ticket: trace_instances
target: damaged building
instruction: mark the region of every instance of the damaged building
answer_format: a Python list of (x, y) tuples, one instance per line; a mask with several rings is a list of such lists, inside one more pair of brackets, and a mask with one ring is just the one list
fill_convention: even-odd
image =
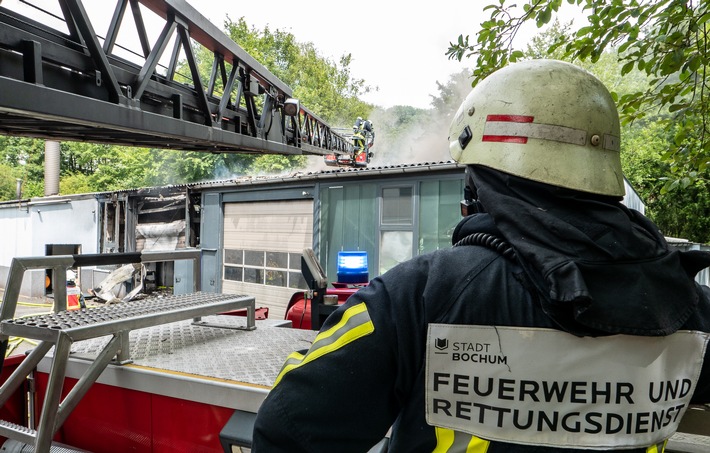
[[(191, 195), (188, 186), (170, 186), (165, 187), (125, 191), (61, 196), (50, 196), (0, 203), (0, 228), (6, 233), (0, 253), (0, 279), (5, 284), (10, 264), (13, 257), (135, 252), (198, 247), (200, 194)], [(172, 288), (175, 284), (174, 265), (171, 261), (144, 264), (142, 284), (144, 292), (151, 292), (163, 287)], [(51, 297), (55, 283), (52, 269), (41, 271), (27, 271), (20, 293), (26, 297)], [(97, 267), (75, 270), (78, 284), (85, 293), (99, 285), (116, 267)], [(124, 289), (117, 289), (118, 293), (130, 291), (134, 284), (129, 282)]]
[[(337, 253), (346, 250), (366, 251), (370, 279), (414, 256), (450, 246), (453, 229), (460, 219), (459, 204), (463, 191), (463, 168), (452, 161), (354, 169), (337, 169), (275, 177), (243, 177), (220, 181), (101, 193), (48, 197), (0, 203), (0, 228), (5, 232), (0, 249), (0, 284), (4, 284), (12, 257), (69, 254), (118, 253), (198, 248), (201, 252), (201, 275), (196, 283), (188, 261), (148, 263), (115, 295), (119, 298), (140, 286), (140, 292), (147, 293), (163, 289), (185, 294), (197, 286), (203, 291), (254, 295), (257, 305), (270, 309), (270, 317), (282, 318), (291, 295), (307, 288), (300, 271), (303, 248), (313, 248), (328, 277), (335, 276)], [(26, 272), (21, 295), (35, 297), (51, 296), (53, 281), (51, 270)], [(85, 294), (98, 286), (117, 266), (77, 269), (78, 283)], [(643, 203), (628, 184), (625, 205), (643, 212)], [(673, 245), (685, 249), (702, 247), (697, 244), (674, 240)]]

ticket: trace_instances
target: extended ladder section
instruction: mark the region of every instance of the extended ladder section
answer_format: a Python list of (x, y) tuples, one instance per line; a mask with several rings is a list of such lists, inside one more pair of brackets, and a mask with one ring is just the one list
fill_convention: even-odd
[[(92, 16), (81, 0), (57, 0), (53, 2), (18, 2), (14, 10), (0, 8), (0, 134), (183, 150), (269, 154), (324, 154), (348, 152), (352, 144), (292, 97), (292, 90), (184, 0), (118, 0), (107, 30), (98, 30), (100, 11)], [(204, 81), (198, 68), (211, 66), (209, 79)], [(118, 43), (119, 37), (128, 42), (124, 47)], [(150, 36), (153, 30), (161, 30), (157, 37)], [(87, 2), (88, 7), (96, 7), (99, 2)]]
[[(4, 299), (0, 323), (0, 346), (3, 358), (9, 336), (17, 336), (41, 341), (0, 388), (0, 406), (5, 404), (44, 357), (54, 347), (46, 394), (36, 430), (0, 420), (0, 436), (34, 445), (34, 452), (49, 452), (54, 435), (110, 362), (121, 364), (130, 362), (128, 337), (131, 330), (191, 319), (201, 325), (201, 317), (241, 309), (247, 309), (246, 330), (255, 329), (255, 301), (253, 297), (199, 292), (116, 304), (76, 311), (67, 311), (55, 306), (55, 313), (12, 319), (17, 302), (16, 287), (26, 268), (53, 268), (80, 263), (139, 262), (173, 259), (193, 259), (193, 266), (197, 266), (200, 254), (193, 249), (171, 252), (152, 252), (121, 254), (54, 256), (41, 258), (15, 258), (8, 279), (8, 288), (14, 297)], [(62, 400), (62, 390), (72, 343), (105, 336), (111, 338), (67, 395)]]

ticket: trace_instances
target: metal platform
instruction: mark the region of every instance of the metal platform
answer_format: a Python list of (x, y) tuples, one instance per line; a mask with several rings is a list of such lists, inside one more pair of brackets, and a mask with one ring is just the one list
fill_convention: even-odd
[[(252, 331), (243, 330), (247, 325), (246, 317), (219, 315), (204, 317), (200, 324), (188, 320), (134, 330), (129, 333), (131, 363), (123, 366), (110, 363), (97, 379), (97, 383), (249, 412), (255, 413), (272, 386), (286, 358), (291, 352), (309, 348), (317, 333), (316, 331), (284, 328), (284, 320), (256, 320), (256, 329)], [(71, 345), (65, 376), (69, 378), (80, 379), (110, 341), (110, 335), (77, 342)], [(670, 453), (704, 453), (710, 451), (710, 437), (678, 432), (670, 439), (666, 450)], [(13, 437), (31, 443), (37, 432), (21, 426), (0, 422), (2, 432), (14, 431)], [(54, 351), (50, 349), (37, 366), (39, 373), (51, 373)]]
[(54, 342), (60, 332), (70, 337), (72, 342), (141, 328), (243, 308), (252, 309), (252, 314), (249, 318), (250, 322), (245, 328), (254, 329), (253, 313), (254, 305), (254, 298), (249, 296), (198, 292), (191, 294), (149, 299), (75, 311), (67, 311), (24, 318), (11, 319), (0, 322), (0, 334)]
[(666, 450), (669, 453), (706, 453), (710, 451), (710, 437), (701, 435), (677, 432), (669, 439)]
[[(129, 363), (130, 331), (137, 329), (191, 319), (195, 322), (202, 322), (201, 317), (222, 312), (246, 308), (248, 313), (243, 330), (254, 330), (254, 297), (208, 293), (195, 293), (187, 295), (176, 295), (158, 299), (151, 299), (71, 312), (65, 311), (19, 319), (5, 319), (0, 322), (0, 337), (20, 336), (41, 341), (0, 388), (0, 406), (4, 404), (45, 356), (54, 346), (45, 398), (36, 433), (21, 432), (4, 423), (0, 424), (0, 435), (25, 442), (30, 435), (36, 452), (49, 451), (53, 434), (58, 430), (81, 399), (116, 356), (118, 363)], [(105, 336), (106, 341), (91, 360), (70, 392), (62, 399), (61, 394), (72, 345), (76, 341)]]

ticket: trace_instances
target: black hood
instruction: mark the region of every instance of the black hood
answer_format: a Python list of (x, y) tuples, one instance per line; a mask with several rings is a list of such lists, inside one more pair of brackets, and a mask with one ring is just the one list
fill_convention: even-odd
[(479, 166), (472, 166), (470, 170), (477, 189), (478, 199), (491, 217), (502, 238), (513, 246), (520, 262), (539, 292), (543, 309), (563, 329), (578, 335), (598, 335), (622, 333), (640, 335), (665, 335), (675, 332), (688, 318), (698, 302), (699, 294), (693, 279), (696, 272), (710, 264), (710, 255), (703, 252), (686, 254), (670, 249), (657, 227), (639, 212), (627, 208), (614, 198), (588, 194), (531, 181)]

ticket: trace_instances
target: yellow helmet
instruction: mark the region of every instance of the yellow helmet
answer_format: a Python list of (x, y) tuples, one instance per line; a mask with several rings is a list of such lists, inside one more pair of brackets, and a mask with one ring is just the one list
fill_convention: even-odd
[(625, 193), (620, 157), (620, 129), (618, 113), (610, 93), (594, 75), (572, 64), (554, 60), (531, 60), (512, 64), (493, 73), (473, 88), (456, 113), (449, 130), (450, 153), (453, 159), (462, 164), (478, 164), (534, 181), (590, 193), (622, 197)]

